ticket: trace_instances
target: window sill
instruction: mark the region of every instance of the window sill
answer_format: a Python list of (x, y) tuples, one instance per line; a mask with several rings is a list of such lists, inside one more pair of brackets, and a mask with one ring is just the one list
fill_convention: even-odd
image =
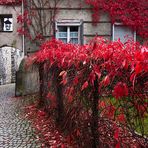
[(0, 31), (0, 33), (12, 33), (14, 31)]

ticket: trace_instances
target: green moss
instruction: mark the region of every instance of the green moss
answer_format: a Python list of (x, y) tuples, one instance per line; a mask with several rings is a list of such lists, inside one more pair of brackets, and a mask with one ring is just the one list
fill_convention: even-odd
[[(120, 99), (116, 99), (113, 97), (111, 97), (106, 99), (102, 99), (105, 100), (107, 103), (109, 99), (110, 101), (116, 108), (116, 109), (123, 108), (125, 111), (126, 109), (125, 114), (127, 122), (127, 124), (137, 132), (141, 134), (147, 135), (148, 137), (148, 113), (143, 117), (141, 117), (141, 116), (131, 102), (132, 102), (132, 98), (128, 97)], [(121, 113), (117, 110), (115, 113), (115, 117), (116, 116)]]

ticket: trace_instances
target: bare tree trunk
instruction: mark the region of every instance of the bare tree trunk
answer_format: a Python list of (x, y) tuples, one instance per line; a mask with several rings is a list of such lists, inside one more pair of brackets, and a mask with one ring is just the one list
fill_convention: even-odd
[(57, 97), (56, 95), (57, 99), (57, 122), (58, 124), (62, 122), (64, 117), (64, 110), (63, 95), (63, 91), (62, 87), (63, 87), (61, 83), (61, 77), (59, 77), (60, 70), (57, 66), (56, 68), (56, 77), (55, 75), (56, 81), (56, 91)]
[(44, 63), (41, 63), (39, 66), (39, 70), (40, 84), (40, 94), (39, 107), (42, 108), (43, 108), (48, 111), (47, 107), (48, 109), (48, 103), (46, 101), (47, 96), (48, 92), (48, 85), (49, 73), (48, 62)]
[(92, 109), (92, 121), (91, 125), (92, 135), (93, 140), (92, 138), (92, 146), (93, 148), (97, 148), (97, 147), (99, 144), (99, 138), (98, 123), (98, 102), (99, 98), (98, 87), (98, 79), (97, 76), (94, 82), (94, 90), (93, 94)]
[(39, 91), (39, 102), (38, 107), (40, 108), (44, 107), (44, 94), (43, 96), (44, 92), (44, 63), (41, 63), (39, 66), (39, 77), (40, 81), (39, 79), (40, 84)]

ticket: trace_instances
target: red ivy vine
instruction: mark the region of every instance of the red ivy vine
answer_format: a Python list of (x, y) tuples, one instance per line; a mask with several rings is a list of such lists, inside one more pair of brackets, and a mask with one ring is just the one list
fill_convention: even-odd
[[(98, 24), (97, 23), (99, 20), (99, 11), (102, 10), (109, 13), (112, 23), (113, 23), (116, 21), (122, 22), (124, 24), (130, 27), (134, 30), (136, 30), (138, 34), (144, 38), (148, 38), (148, 1), (146, 0), (140, 0), (142, 1), (136, 0), (96, 0), (86, 0), (83, 2), (91, 6), (93, 11), (92, 17), (94, 24)], [(20, 4), (22, 0), (0, 0), (0, 5), (11, 5)]]
[(22, 0), (0, 0), (0, 5), (14, 5), (21, 4)]
[(99, 20), (99, 11), (102, 10), (109, 13), (112, 23), (116, 22), (117, 21), (121, 22), (126, 25), (130, 27), (134, 30), (136, 30), (138, 34), (144, 38), (148, 38), (148, 1), (146, 0), (108, 0), (85, 0), (86, 4), (91, 5), (93, 8), (93, 15), (92, 13), (93, 22), (96, 24)]

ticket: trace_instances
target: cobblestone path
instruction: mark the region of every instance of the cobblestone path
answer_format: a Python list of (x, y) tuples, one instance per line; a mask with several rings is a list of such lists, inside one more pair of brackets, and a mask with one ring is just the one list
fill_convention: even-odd
[(28, 121), (21, 118), (20, 113), (22, 105), (22, 100), (18, 98), (14, 98), (14, 91), (15, 87), (14, 84), (12, 84), (8, 85), (0, 86), (0, 148), (41, 148), (41, 146), (37, 141), (37, 137), (36, 137), (30, 124)]

